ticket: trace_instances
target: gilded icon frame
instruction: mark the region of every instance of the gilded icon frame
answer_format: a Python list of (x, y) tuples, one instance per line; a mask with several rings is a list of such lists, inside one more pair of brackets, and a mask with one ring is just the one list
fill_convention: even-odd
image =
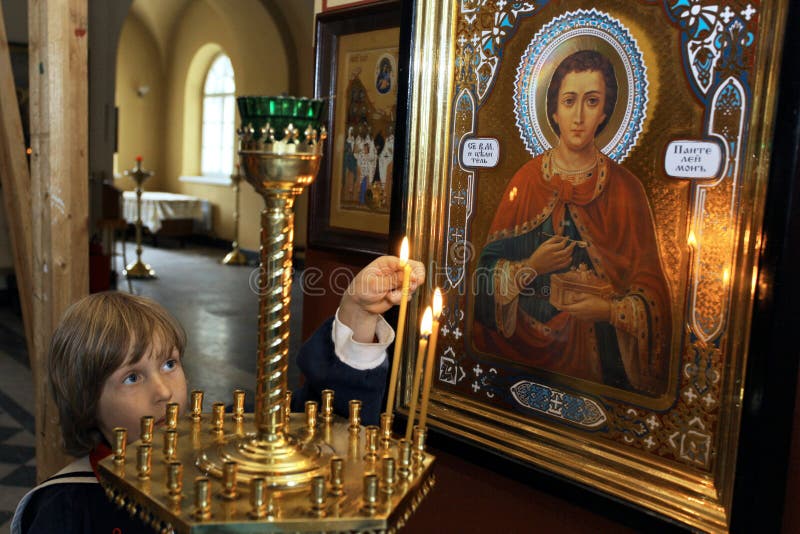
[[(724, 23), (722, 11), (714, 11), (710, 28), (697, 30), (703, 19), (682, 17), (685, 2), (671, 3), (653, 0), (628, 8), (629, 2), (545, 2), (530, 6), (528, 35), (542, 35), (560, 17), (576, 13), (596, 22), (605, 15), (625, 28), (639, 26), (632, 34), (641, 41), (642, 13), (648, 11), (675, 34), (674, 68), (684, 69), (690, 41), (713, 32), (750, 31), (746, 87), (738, 86), (746, 104), (735, 150), (723, 145), (726, 172), (718, 172), (721, 184), (732, 172), (740, 178), (735, 192), (726, 191), (732, 208), (726, 226), (731, 228), (721, 264), (701, 255), (693, 231), (699, 228), (696, 198), (714, 194), (712, 181), (683, 182), (686, 209), (673, 227), (679, 258), (674, 267), (673, 303), (678, 305), (672, 319), (676, 329), (667, 393), (652, 402), (640, 395), (615, 395), (606, 387), (584, 388), (585, 382), (570, 380), (547, 381), (554, 373), (532, 369), (542, 385), (558, 392), (596, 401), (614, 422), (616, 439), (600, 438), (580, 426), (518, 406), (514, 408), (444, 383), (448, 380), (475, 382), (479, 391), (499, 394), (485, 377), (491, 369), (466, 369), (459, 359), (474, 365), (465, 348), (474, 316), (470, 315), (469, 291), (458, 293), (458, 273), (473, 273), (482, 244), (469, 244), (475, 207), (486, 194), (475, 190), (474, 183), (490, 179), (475, 166), (465, 188), (455, 188), (457, 169), (463, 166), (463, 140), (471, 137), (458, 130), (459, 97), (471, 86), (471, 99), (480, 100), (479, 92), (490, 95), (496, 79), (480, 89), (480, 75), (465, 83), (459, 67), (484, 66), (491, 38), (503, 49), (523, 25), (522, 8), (512, 2), (498, 8), (477, 1), (441, 2), (421, 0), (415, 7), (407, 146), (418, 148), (409, 159), (405, 228), (429, 269), (429, 287), (443, 285), (448, 303), (443, 320), (450, 336), (440, 334), (429, 416), (432, 428), (629, 503), (660, 516), (704, 531), (727, 530), (731, 525), (739, 450), (745, 375), (754, 363), (747, 359), (754, 305), (764, 267), (759, 266), (762, 238), (768, 229), (764, 220), (782, 39), (789, 7), (787, 1), (756, 6), (732, 1), (732, 16)], [(718, 102), (722, 83), (742, 84), (742, 73), (724, 78), (711, 71), (710, 80), (693, 71), (696, 79), (684, 81), (701, 106), (700, 130), (692, 140), (715, 142), (710, 102)], [(397, 402), (407, 413), (415, 353), (414, 331), (407, 334), (402, 377), (405, 395)], [(694, 324), (693, 309), (713, 300), (725, 313), (718, 323)], [(520, 55), (495, 53), (487, 70), (500, 72), (498, 65)], [(713, 376), (713, 387), (699, 392), (699, 375)], [(647, 157), (663, 165), (666, 143)], [(470, 131), (473, 138), (491, 137), (485, 124)], [(663, 453), (647, 453), (646, 437), (651, 436)], [(467, 59), (467, 32), (472, 32), (475, 48)], [(652, 134), (653, 126), (644, 122), (643, 139)], [(415, 307), (409, 319), (413, 325), (422, 314)], [(500, 135), (498, 161), (506, 156)], [(511, 367), (524, 379), (524, 365)], [(734, 158), (736, 149), (753, 157)], [(462, 231), (452, 232), (459, 215)], [(472, 108), (476, 116), (484, 102)], [(668, 423), (670, 430), (654, 431)], [(738, 27), (727, 24), (738, 17)], [(705, 410), (700, 403), (717, 405)], [(658, 229), (666, 225), (656, 217)], [(454, 326), (461, 334), (453, 338)]]
[[(397, 157), (402, 157), (401, 135), (404, 125), (397, 121), (398, 109), (405, 67), (402, 63), (400, 36), (400, 1), (392, 0), (333, 10), (319, 14), (316, 21), (315, 74), (315, 97), (328, 99), (327, 113), (328, 135), (325, 158), (317, 178), (310, 188), (309, 243), (316, 248), (373, 254), (386, 253), (389, 246), (390, 220), (402, 205), (396, 182), (404, 182)], [(357, 107), (351, 90), (353, 77), (359, 78), (366, 104)], [(388, 84), (379, 88), (377, 84), (383, 75), (375, 65), (389, 65)], [(370, 146), (362, 159), (352, 148), (357, 145)], [(368, 133), (371, 143), (361, 142), (361, 124)], [(393, 146), (394, 160), (389, 150)], [(374, 151), (376, 157), (368, 158)]]

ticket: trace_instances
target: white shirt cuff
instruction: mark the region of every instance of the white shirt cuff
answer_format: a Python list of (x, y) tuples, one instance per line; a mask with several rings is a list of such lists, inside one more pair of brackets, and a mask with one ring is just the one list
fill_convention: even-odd
[(331, 333), (336, 355), (344, 364), (359, 370), (366, 370), (373, 369), (381, 365), (387, 357), (386, 349), (394, 340), (395, 332), (382, 316), (378, 317), (376, 328), (377, 343), (363, 343), (353, 340), (353, 330), (339, 321), (338, 308), (333, 323)]

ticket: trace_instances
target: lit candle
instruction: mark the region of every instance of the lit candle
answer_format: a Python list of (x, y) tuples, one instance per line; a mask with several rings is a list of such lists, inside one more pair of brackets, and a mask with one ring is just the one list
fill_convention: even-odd
[(421, 377), (422, 373), (422, 365), (427, 351), (428, 339), (431, 333), (432, 327), (432, 309), (428, 305), (423, 315), (420, 328), (420, 338), (419, 342), (415, 369), (411, 394), (411, 400), (407, 424), (405, 439), (410, 441), (414, 424)]
[(690, 277), (693, 273), (695, 268), (694, 262), (695, 262), (697, 247), (697, 240), (693, 229), (690, 230), (687, 238), (688, 252), (688, 259), (689, 273)]
[(386, 413), (391, 416), (393, 410), (396, 391), (397, 378), (402, 350), (404, 330), (410, 281), (411, 267), (409, 261), (410, 252), (409, 247), (408, 238), (404, 237), (402, 243), (399, 258), (401, 267), (403, 267), (403, 275), (398, 322), (395, 340), (394, 353), (389, 384), (389, 391), (387, 400)]
[(439, 320), (443, 306), (443, 299), (440, 289), (436, 288), (433, 299), (433, 313), (432, 332), (428, 347), (422, 393), (419, 424), (420, 428), (425, 428), (426, 424), (427, 411), (431, 386), (434, 361), (435, 359), (439, 325)]

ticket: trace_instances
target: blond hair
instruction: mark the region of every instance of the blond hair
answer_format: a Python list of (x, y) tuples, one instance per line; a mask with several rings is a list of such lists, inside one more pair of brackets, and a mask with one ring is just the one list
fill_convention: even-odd
[(137, 363), (153, 345), (171, 352), (174, 346), (183, 356), (186, 338), (183, 328), (162, 306), (150, 299), (119, 292), (104, 292), (87, 296), (70, 306), (64, 314), (52, 337), (48, 357), (48, 367), (51, 391), (59, 413), (59, 420), (66, 452), (75, 456), (85, 455), (103, 440), (97, 417), (99, 401), (106, 379), (126, 362)]

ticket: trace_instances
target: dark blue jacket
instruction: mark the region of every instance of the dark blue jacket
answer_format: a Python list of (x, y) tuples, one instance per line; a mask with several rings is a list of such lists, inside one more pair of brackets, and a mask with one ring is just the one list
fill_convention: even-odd
[(330, 318), (316, 331), (300, 349), (297, 358), (298, 365), (305, 376), (305, 382), (299, 389), (293, 392), (292, 403), (292, 412), (304, 411), (304, 405), (307, 400), (320, 401), (322, 389), (334, 389), (334, 412), (344, 417), (348, 417), (350, 399), (362, 400), (361, 420), (363, 425), (377, 425), (383, 408), (383, 402), (389, 368), (388, 357), (379, 367), (368, 370), (357, 370), (344, 363), (336, 356), (331, 334), (333, 318)]
[(135, 534), (153, 532), (150, 527), (109, 501), (102, 487), (98, 482), (92, 469), (90, 460), (88, 456), (77, 460), (27, 494), (22, 500), (12, 523), (12, 532), (26, 534), (47, 534), (51, 533), (68, 534)]

